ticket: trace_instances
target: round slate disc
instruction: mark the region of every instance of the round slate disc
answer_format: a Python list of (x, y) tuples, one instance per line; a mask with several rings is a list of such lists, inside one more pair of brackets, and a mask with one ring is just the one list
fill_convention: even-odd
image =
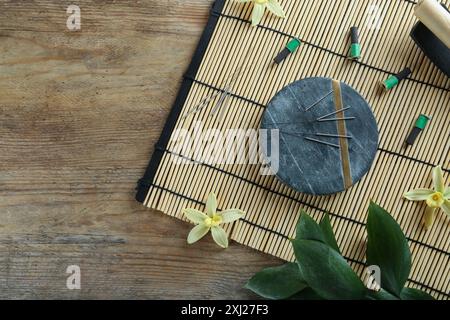
[[(268, 104), (261, 121), (261, 129), (279, 129), (279, 162), (278, 171), (272, 164), (272, 169), (280, 180), (296, 190), (302, 192), (315, 195), (323, 195), (336, 193), (345, 190), (361, 179), (366, 174), (373, 162), (378, 146), (378, 131), (376, 121), (369, 105), (359, 93), (345, 83), (327, 78), (307, 78), (290, 84), (277, 93)], [(274, 136), (269, 130), (267, 143), (261, 145), (264, 154), (270, 159), (271, 153), (271, 140)]]

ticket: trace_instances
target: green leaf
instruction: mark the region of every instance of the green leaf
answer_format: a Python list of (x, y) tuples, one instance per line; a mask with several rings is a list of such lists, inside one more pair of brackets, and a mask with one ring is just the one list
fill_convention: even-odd
[(291, 300), (325, 300), (315, 292), (314, 291), (312, 288), (308, 287), (288, 298)]
[(270, 299), (286, 299), (306, 288), (307, 286), (302, 277), (299, 267), (296, 263), (288, 263), (281, 266), (267, 268), (255, 274), (247, 283), (245, 287), (262, 297)]
[(431, 295), (423, 291), (416, 289), (412, 288), (404, 287), (401, 293), (401, 299), (404, 300), (435, 300)]
[(402, 290), (408, 278), (411, 267), (411, 255), (406, 238), (397, 222), (391, 216), (388, 212), (374, 203), (370, 203), (367, 223), (368, 241), (367, 246), (366, 259), (368, 265), (376, 265), (380, 267), (381, 275), (381, 286), (391, 293), (399, 297)]
[(317, 241), (296, 239), (292, 241), (295, 255), (300, 266), (301, 272), (305, 281), (317, 294), (326, 299), (340, 299), (344, 300), (349, 299), (364, 299), (367, 293), (367, 289), (359, 278), (340, 254), (327, 245)]
[(329, 215), (325, 214), (322, 219), (319, 225), (322, 231), (325, 242), (332, 248), (336, 250), (339, 254), (341, 252), (340, 251), (331, 225)]
[(311, 240), (316, 240), (328, 245), (335, 250), (340, 253), (330, 222), (328, 214), (324, 215), (319, 225), (306, 212), (302, 211), (301, 212), (299, 220), (297, 224), (296, 233), (296, 239)]
[(381, 291), (375, 291), (369, 290), (368, 294), (367, 295), (368, 299), (373, 300), (399, 300), (399, 298), (391, 294), (385, 290), (383, 289), (379, 290)]
[(316, 240), (321, 242), (326, 243), (322, 230), (318, 224), (308, 214), (302, 210), (297, 224), (296, 231), (296, 239), (311, 240)]

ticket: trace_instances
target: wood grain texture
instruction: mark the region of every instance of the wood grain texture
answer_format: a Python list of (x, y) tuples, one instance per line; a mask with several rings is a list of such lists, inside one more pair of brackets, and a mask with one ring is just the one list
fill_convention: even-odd
[[(10, 1), (0, 0), (0, 299), (30, 298), (45, 299), (57, 298), (110, 299), (155, 298), (222, 298), (227, 299), (253, 297), (241, 287), (249, 276), (264, 266), (276, 264), (280, 261), (234, 243), (228, 250), (218, 250), (209, 237), (192, 246), (187, 246), (185, 241), (190, 225), (146, 209), (134, 201), (134, 190), (137, 180), (143, 173), (169, 111), (206, 21), (212, 1), (198, 0), (92, 1)], [(82, 275), (82, 290), (66, 290), (66, 266), (80, 264)], [(71, 3), (81, 7), (81, 30), (73, 33), (66, 28), (66, 8)]]

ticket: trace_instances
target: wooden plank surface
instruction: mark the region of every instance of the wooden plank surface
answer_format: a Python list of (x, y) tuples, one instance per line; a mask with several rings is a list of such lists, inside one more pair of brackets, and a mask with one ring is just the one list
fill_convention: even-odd
[[(219, 250), (209, 237), (194, 246), (186, 246), (185, 239), (191, 226), (167, 216), (146, 209), (134, 200), (136, 181), (143, 173), (169, 111), (206, 21), (211, 3), (205, 0), (77, 1), (10, 1), (0, 0), (0, 299), (35, 298), (116, 298), (220, 298), (227, 299), (253, 297), (241, 287), (249, 276), (264, 266), (278, 264), (279, 260), (233, 243), (228, 250)], [(81, 290), (67, 290), (65, 267), (73, 264), (81, 266)], [(68, 4), (77, 4), (81, 9), (81, 31), (69, 31), (66, 26)]]

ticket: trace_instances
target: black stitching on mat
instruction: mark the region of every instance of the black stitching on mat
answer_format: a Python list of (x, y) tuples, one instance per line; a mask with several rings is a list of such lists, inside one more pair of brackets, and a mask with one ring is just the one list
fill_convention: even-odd
[[(274, 191), (264, 186), (260, 185), (255, 182), (242, 177), (235, 174), (213, 166), (209, 164), (194, 160), (191, 158), (173, 152), (169, 150), (160, 150), (167, 153), (177, 156), (181, 158), (206, 167), (229, 175), (257, 187), (272, 193), (286, 198), (324, 213), (327, 213), (331, 216), (343, 220), (348, 221), (361, 226), (365, 226), (366, 225), (362, 222), (331, 212), (307, 203), (301, 200), (296, 199), (290, 196), (277, 191)], [(407, 237), (408, 240), (417, 244), (425, 247), (431, 250), (436, 251), (443, 254), (450, 255), (450, 253), (442, 249), (434, 247), (430, 245), (419, 240), (414, 239)]]
[[(292, 38), (297, 38), (301, 40), (305, 44), (321, 50), (337, 56), (343, 58), (347, 59), (346, 55), (336, 52), (300, 38), (282, 31), (277, 30), (267, 26), (259, 25), (256, 27), (268, 30), (281, 35)], [(432, 84), (424, 81), (409, 77), (404, 80), (407, 80), (421, 84), (430, 86), (434, 88), (450, 92), (450, 89)], [(365, 67), (381, 72), (388, 74), (395, 74), (395, 72), (388, 71), (378, 67), (373, 66), (363, 62), (354, 60), (353, 62)], [(241, 22), (250, 24), (250, 21), (248, 21), (239, 17), (234, 16), (225, 14), (220, 12), (219, 16), (226, 18), (233, 19)]]
[[(221, 16), (241, 20), (240, 18), (221, 14), (226, 0), (216, 0), (213, 5), (207, 25), (200, 40), (188, 70), (186, 73), (186, 78), (183, 82), (164, 128), (154, 153), (153, 154), (144, 176), (139, 182), (137, 189), (136, 200), (143, 202), (147, 195), (151, 186), (171, 193), (194, 202), (203, 203), (182, 195), (175, 192), (153, 184), (156, 173), (161, 161), (164, 152), (170, 152), (165, 149), (169, 140), (190, 90), (193, 82), (198, 80), (191, 81), (195, 77), (207, 48), (212, 37), (212, 34)], [(247, 181), (276, 194), (286, 197), (322, 212), (327, 212), (324, 210), (313, 206), (291, 197), (269, 189), (247, 180)], [(445, 296), (449, 298), (449, 294), (430, 287), (414, 280), (408, 280), (416, 284)], [(341, 57), (346, 57), (341, 54), (304, 41), (308, 45)], [(282, 237), (286, 237), (285, 235), (248, 221), (244, 221), (257, 227)], [(450, 89), (444, 88), (415, 79), (407, 79), (409, 80), (447, 91), (450, 91)], [(362, 66), (386, 73), (390, 72), (373, 66), (358, 62)], [(285, 33), (268, 27), (260, 26), (260, 27), (288, 37), (293, 37)], [(409, 240), (441, 252), (446, 253), (445, 251), (420, 242), (415, 240), (409, 239)], [(359, 224), (364, 224), (357, 221), (330, 213), (330, 215)], [(399, 154), (392, 152), (392, 154), (426, 164), (428, 163)], [(261, 105), (246, 98), (233, 95), (246, 101)], [(362, 264), (362, 262), (353, 259), (347, 258), (349, 261)], [(224, 171), (226, 173), (241, 179), (246, 179)], [(411, 0), (403, 0), (409, 3), (416, 4)], [(211, 167), (212, 169), (221, 170), (217, 168)], [(444, 171), (450, 172), (449, 168)], [(386, 150), (380, 150), (382, 151), (391, 152)]]
[[(228, 91), (228, 95), (239, 99), (256, 105), (262, 108), (266, 108), (267, 107), (263, 104), (259, 103), (254, 100), (244, 97), (240, 95), (229, 92)], [(185, 76), (186, 77), (190, 80), (196, 83), (206, 87), (223, 93), (225, 90), (212, 85), (196, 79), (194, 78), (189, 77)]]
[[(428, 162), (398, 153), (397, 152), (378, 147), (379, 151), (400, 157), (411, 161), (430, 166), (436, 166), (436, 165)], [(262, 108), (266, 108), (266, 106), (251, 99), (246, 98), (240, 95), (232, 93), (228, 94), (231, 96), (256, 105)], [(194, 79), (189, 77), (188, 79), (198, 84), (217, 91), (224, 92), (224, 89), (219, 88), (210, 84), (208, 84), (202, 81)], [(443, 171), (450, 173), (450, 169), (442, 168)], [(167, 150), (163, 150), (161, 151), (165, 151)]]
[[(163, 131), (157, 143), (157, 146), (166, 147), (169, 141), (185, 102), (192, 86), (192, 82), (186, 79), (182, 83), (182, 84), (164, 127)], [(214, 15), (210, 15), (209, 19), (201, 37), (199, 43), (186, 73), (189, 75), (196, 75), (198, 71), (211, 39), (214, 31), (219, 20), (219, 16)], [(154, 152), (146, 169), (144, 175), (137, 185), (137, 192), (135, 198), (138, 202), (144, 202), (149, 190), (148, 185), (152, 183), (162, 158), (162, 153)], [(212, 7), (212, 11), (221, 12), (225, 4), (225, 0), (216, 0)]]
[[(160, 186), (153, 184), (152, 188), (153, 187), (172, 194), (190, 201), (194, 202), (198, 204), (205, 205), (205, 203), (201, 201), (191, 198), (185, 195), (179, 193)], [(243, 222), (251, 225), (261, 229), (268, 232), (272, 233), (283, 238), (288, 239), (288, 237), (276, 231), (266, 227), (261, 226), (248, 220), (244, 219), (239, 220)], [(421, 286), (427, 289), (448, 297), (450, 297), (450, 295), (438, 289), (433, 288), (427, 285), (415, 280), (408, 278), (408, 281)], [(355, 259), (344, 256), (345, 259), (353, 263), (356, 263), (361, 265), (366, 266), (366, 263)], [(218, 208), (219, 212), (222, 209)]]

